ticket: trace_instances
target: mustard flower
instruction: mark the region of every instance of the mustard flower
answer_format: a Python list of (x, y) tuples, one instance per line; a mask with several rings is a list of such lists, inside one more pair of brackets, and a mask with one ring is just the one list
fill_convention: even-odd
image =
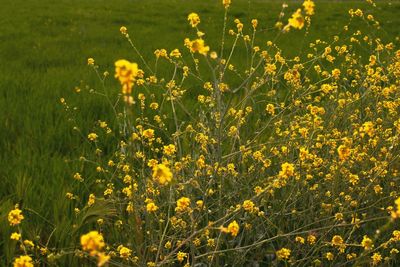
[(189, 14), (187, 19), (192, 27), (197, 27), (197, 26), (200, 22), (200, 18), (198, 14), (196, 13), (191, 13)]
[(17, 207), (15, 209), (10, 211), (8, 214), (8, 220), (11, 226), (19, 225), (24, 218), (24, 217), (21, 210)]
[(117, 78), (120, 82), (122, 86), (122, 93), (125, 94), (130, 94), (136, 77), (138, 76), (139, 72), (138, 66), (136, 63), (132, 63), (126, 60), (122, 59), (115, 61), (115, 78)]
[(303, 6), (306, 14), (310, 16), (314, 14), (314, 10), (315, 6), (314, 2), (311, 0), (306, 0), (303, 2)]
[(154, 181), (157, 181), (160, 185), (164, 185), (172, 181), (172, 173), (170, 169), (170, 168), (163, 164), (158, 164), (153, 167), (153, 172), (152, 176)]
[(91, 255), (95, 255), (98, 251), (100, 251), (105, 247), (105, 243), (102, 234), (97, 231), (90, 231), (89, 233), (82, 235), (80, 239), (81, 245), (83, 250), (86, 251), (90, 252)]
[(13, 267), (34, 267), (32, 258), (30, 256), (26, 255), (22, 255), (14, 260)]
[(298, 10), (294, 13), (293, 13), (291, 18), (289, 18), (288, 23), (288, 25), (294, 28), (298, 29), (302, 29), (304, 25), (304, 19), (301, 13), (301, 9), (296, 9)]
[(191, 210), (190, 209), (191, 200), (189, 198), (185, 197), (180, 197), (182, 198), (178, 199), (176, 203), (177, 207), (176, 206), (175, 211), (179, 212), (183, 212)]
[(196, 53), (196, 52), (203, 55), (207, 55), (210, 49), (210, 47), (205, 45), (205, 43), (203, 39), (196, 39), (192, 41), (188, 39), (185, 39), (185, 46), (188, 47), (191, 53)]
[(276, 255), (279, 260), (284, 260), (289, 259), (289, 258), (291, 254), (291, 250), (286, 248), (283, 248), (281, 249), (277, 251), (276, 250)]
[(222, 232), (226, 233), (230, 233), (233, 237), (236, 237), (239, 232), (240, 228), (239, 225), (235, 219), (234, 221), (229, 224), (227, 228), (223, 227), (220, 228)]

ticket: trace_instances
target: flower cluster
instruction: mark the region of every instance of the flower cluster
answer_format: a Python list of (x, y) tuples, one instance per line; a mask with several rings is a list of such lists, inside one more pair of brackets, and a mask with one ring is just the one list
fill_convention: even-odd
[[(122, 266), (162, 266), (221, 265), (244, 266), (261, 260), (269, 266), (292, 265), (316, 266), (343, 265), (395, 265), (398, 260), (400, 232), (397, 226), (400, 215), (399, 177), (400, 89), (400, 52), (395, 43), (376, 37), (381, 26), (368, 10), (351, 10), (340, 34), (315, 40), (304, 47), (298, 55), (291, 56), (269, 37), (259, 37), (269, 28), (279, 34), (292, 34), (289, 29), (308, 31), (312, 27), (311, 18), (317, 12), (315, 3), (311, 0), (295, 5), (291, 12), (285, 12), (288, 7), (285, 3), (273, 28), (258, 19), (231, 19), (229, 14), (232, 1), (224, 0), (219, 5), (224, 16), (223, 41), (215, 48), (210, 36), (201, 31), (200, 16), (193, 12), (187, 16), (188, 28), (195, 32), (177, 47), (156, 49), (152, 58), (146, 61), (136, 49), (126, 27), (122, 26), (120, 31), (133, 47), (144, 71), (135, 63), (125, 60), (115, 61), (115, 77), (122, 87), (122, 91), (113, 102), (110, 95), (105, 96), (115, 115), (115, 121), (98, 120), (83, 136), (92, 150), (83, 147), (79, 170), (71, 172), (71, 189), (65, 193), (69, 213), (74, 217), (70, 233), (74, 239), (71, 250), (52, 248), (50, 253), (40, 242), (24, 240), (24, 232), (16, 231), (10, 235), (12, 241), (20, 244), (22, 254), (61, 262), (63, 257), (81, 262), (96, 259), (98, 265)], [(24, 217), (17, 206), (8, 216), (10, 225), (19, 227)], [(27, 258), (15, 258), (15, 262), (24, 262), (25, 266), (32, 262)], [(94, 229), (80, 236), (81, 245), (75, 243), (83, 229)], [(99, 68), (91, 58), (87, 63), (97, 72)], [(62, 104), (68, 112), (69, 107), (63, 98)], [(368, 31), (372, 27), (377, 31)]]

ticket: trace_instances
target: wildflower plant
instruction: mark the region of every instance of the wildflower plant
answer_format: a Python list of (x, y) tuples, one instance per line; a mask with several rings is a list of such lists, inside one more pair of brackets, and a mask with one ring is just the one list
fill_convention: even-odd
[[(143, 58), (125, 25), (119, 30), (138, 56), (134, 59), (116, 59), (113, 90), (121, 92), (116, 98), (108, 94), (105, 81), (113, 75), (100, 75), (100, 68), (92, 57), (87, 61), (105, 87), (95, 92), (105, 97), (115, 114), (115, 122), (97, 121), (95, 129), (82, 135), (94, 150), (82, 156), (82, 170), (72, 172), (73, 181), (85, 188), (85, 195), (67, 194), (76, 213), (77, 221), (92, 214), (95, 219), (75, 231), (76, 247), (64, 255), (57, 247), (53, 252), (44, 252), (42, 258), (59, 253), (60, 258), (72, 255), (99, 265), (120, 266), (193, 266), (198, 263), (213, 266), (241, 266), (254, 263), (303, 265), (341, 263), (378, 265), (383, 262), (398, 263), (397, 248), (400, 236), (396, 227), (400, 213), (399, 187), (400, 79), (400, 51), (393, 42), (384, 42), (373, 32), (363, 32), (352, 27), (353, 20), (361, 20), (368, 27), (379, 29), (380, 25), (376, 19), (360, 10), (349, 10), (349, 20), (342, 32), (325, 40), (315, 40), (298, 56), (289, 59), (273, 40), (258, 44), (257, 37), (265, 32), (256, 18), (247, 24), (228, 15), (233, 2), (225, 0), (221, 3), (224, 25), (220, 47), (211, 47), (207, 30), (202, 28), (201, 15), (194, 12), (188, 14), (187, 21), (194, 32), (182, 41), (182, 45), (170, 50), (156, 49), (153, 60)], [(288, 7), (284, 5), (275, 26), (281, 34), (289, 34), (293, 31), (307, 31), (318, 12), (318, 4), (307, 0), (286, 15), (282, 14)], [(18, 209), (10, 212), (10, 224), (15, 225), (29, 221)], [(32, 253), (25, 251), (24, 256), (15, 259), (15, 266), (30, 266)], [(107, 214), (89, 212), (104, 205), (110, 208)], [(248, 61), (240, 62), (234, 59), (247, 52)], [(70, 109), (65, 99), (62, 104), (69, 113)]]

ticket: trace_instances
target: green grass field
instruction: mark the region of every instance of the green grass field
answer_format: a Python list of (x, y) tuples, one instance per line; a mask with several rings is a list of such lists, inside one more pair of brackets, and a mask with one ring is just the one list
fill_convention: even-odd
[[(80, 166), (79, 157), (86, 145), (79, 134), (74, 131), (58, 99), (62, 97), (80, 109), (76, 112), (77, 123), (82, 126), (82, 131), (85, 135), (98, 119), (107, 120), (112, 116), (106, 103), (99, 98), (87, 94), (75, 95), (73, 88), (86, 84), (95, 87), (100, 85), (94, 73), (87, 65), (87, 57), (93, 57), (103, 70), (113, 74), (113, 63), (120, 58), (139, 61), (131, 47), (119, 32), (120, 26), (125, 25), (138, 48), (146, 59), (151, 58), (154, 49), (165, 48), (169, 51), (175, 48), (183, 49), (183, 38), (195, 35), (186, 20), (187, 14), (194, 11), (202, 17), (201, 29), (206, 32), (206, 36), (220, 36), (223, 14), (220, 1), (206, 0), (202, 1), (188, 0), (151, 0), (147, 1), (127, 0), (40, 0), (2, 0), (0, 12), (0, 122), (1, 126), (0, 139), (0, 265), (9, 266), (9, 262), (2, 261), (13, 252), (7, 245), (10, 230), (6, 222), (6, 215), (15, 203), (19, 203), (30, 212), (30, 220), (35, 227), (26, 230), (26, 234), (32, 238), (49, 235), (47, 226), (51, 225), (58, 229), (65, 225), (74, 212), (67, 210), (68, 204), (64, 194), (76, 186), (71, 177)], [(388, 40), (399, 35), (400, 15), (400, 3), (393, 1), (380, 1), (376, 10), (363, 1), (316, 1), (318, 14), (313, 21), (308, 36), (303, 40), (304, 32), (296, 32), (278, 37), (277, 42), (290, 55), (298, 54), (300, 50), (292, 50), (293, 43), (307, 43), (318, 38), (329, 40), (342, 29), (348, 20), (347, 10), (352, 7), (370, 11), (380, 21)], [(231, 13), (248, 25), (251, 18), (257, 18), (264, 29), (273, 27), (281, 7), (282, 1), (235, 0)], [(265, 32), (258, 42), (262, 43), (275, 39), (276, 30)], [(107, 88), (116, 95), (120, 87), (111, 78)], [(63, 240), (60, 232), (55, 232), (54, 244)], [(289, 10), (293, 10), (298, 3), (289, 2)], [(218, 44), (210, 42), (211, 47)], [(212, 40), (218, 41), (219, 37)]]

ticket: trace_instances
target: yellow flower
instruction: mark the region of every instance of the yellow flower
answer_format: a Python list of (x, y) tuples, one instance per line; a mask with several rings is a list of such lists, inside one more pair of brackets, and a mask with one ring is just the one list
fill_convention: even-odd
[(266, 109), (265, 109), (267, 113), (271, 114), (269, 115), (274, 115), (275, 113), (275, 108), (273, 104), (267, 104)]
[(18, 241), (19, 239), (20, 241), (21, 236), (22, 235), (16, 232), (15, 232), (11, 234), (10, 239)]
[(230, 6), (231, 2), (231, 0), (222, 0), (222, 2), (225, 8), (228, 8)]
[(236, 237), (240, 229), (239, 225), (236, 221), (235, 219), (234, 221), (229, 224), (228, 227), (224, 228), (226, 227), (221, 227), (220, 230), (225, 233), (229, 233), (233, 236)]
[(202, 209), (204, 206), (204, 201), (203, 200), (200, 200), (196, 201), (196, 204), (199, 209)]
[(163, 147), (163, 152), (165, 155), (172, 156), (174, 153), (175, 155), (176, 149), (175, 145), (171, 144), (168, 145)]
[(334, 257), (333, 253), (329, 252), (327, 252), (326, 255), (327, 260), (331, 261), (335, 258)]
[(337, 69), (332, 70), (332, 77), (336, 79), (338, 79), (341, 73), (341, 71), (340, 70), (336, 68)]
[(254, 206), (254, 203), (250, 200), (245, 200), (242, 205), (242, 206), (244, 210), (249, 212), (253, 212), (255, 204)]
[[(362, 134), (366, 133), (368, 136), (372, 137), (375, 133), (374, 125), (373, 122), (369, 121), (367, 122), (366, 122), (360, 127), (360, 131)], [(363, 138), (363, 134), (362, 136)]]
[(153, 139), (154, 137), (154, 130), (152, 129), (147, 129), (142, 132), (142, 136), (148, 139)]
[(225, 92), (229, 90), (229, 88), (228, 84), (224, 83), (220, 83), (218, 84), (218, 88), (221, 92)]
[(304, 25), (304, 19), (301, 13), (301, 9), (296, 9), (298, 10), (294, 13), (293, 13), (291, 18), (289, 18), (288, 23), (288, 25), (294, 28), (298, 29), (302, 29)]
[(91, 141), (96, 141), (98, 137), (99, 136), (95, 133), (92, 133), (88, 134), (88, 139)]
[(102, 253), (97, 253), (97, 255), (98, 261), (97, 266), (100, 267), (104, 265), (109, 261), (111, 257), (110, 256), (105, 254), (106, 253), (100, 252)]
[(92, 58), (88, 58), (87, 62), (89, 66), (90, 64), (91, 66), (94, 65), (95, 60)]
[(333, 86), (332, 86), (329, 84), (322, 84), (321, 86), (321, 90), (326, 94), (327, 94), (333, 90)]
[(139, 72), (138, 66), (136, 63), (132, 63), (126, 60), (122, 59), (121, 60), (117, 60), (115, 63), (115, 78), (117, 78), (120, 82), (122, 86), (122, 93), (125, 94), (130, 94), (132, 90), (133, 84)]
[(24, 217), (21, 210), (20, 209), (16, 207), (15, 209), (10, 211), (8, 215), (8, 220), (11, 226), (19, 225), (24, 218)]
[(192, 41), (188, 39), (186, 39), (185, 42), (185, 46), (188, 47), (191, 53), (195, 53), (197, 52), (203, 55), (207, 55), (210, 49), (209, 46), (205, 46), (204, 40), (202, 39), (196, 39)]
[(305, 243), (305, 239), (304, 238), (300, 236), (296, 236), (295, 239), (296, 242), (303, 244)]
[(177, 254), (177, 259), (180, 263), (181, 262), (187, 257), (187, 253), (186, 253), (179, 251)]
[(159, 184), (164, 185), (172, 181), (172, 173), (170, 169), (170, 168), (163, 164), (158, 164), (153, 167), (153, 175), (152, 173), (153, 180), (157, 181)]
[(294, 175), (294, 165), (286, 162), (281, 165), (281, 171), (279, 172), (279, 176), (283, 178), (288, 178)]
[(289, 259), (291, 252), (291, 250), (286, 248), (283, 248), (281, 249), (277, 251), (276, 250), (276, 255), (279, 260), (282, 260)]
[(23, 243), (26, 247), (34, 248), (35, 245), (34, 244), (31, 240), (24, 240)]
[(121, 246), (118, 247), (118, 250), (120, 257), (126, 259), (130, 257), (131, 255), (132, 250), (128, 248), (121, 245)]
[(200, 22), (200, 18), (198, 14), (196, 13), (191, 13), (189, 14), (187, 19), (192, 27), (196, 27)]
[(362, 10), (358, 9), (353, 13), (357, 16), (360, 17), (364, 16), (363, 15), (363, 14)]
[(94, 194), (90, 194), (89, 197), (88, 202), (88, 206), (91, 207), (95, 202), (96, 198)]
[(333, 237), (331, 242), (333, 246), (342, 246), (344, 241), (343, 242), (343, 238), (341, 236), (337, 235), (333, 236)]
[(97, 253), (96, 252), (100, 251), (104, 248), (105, 244), (102, 234), (97, 231), (90, 231), (89, 233), (82, 235), (80, 239), (82, 248), (85, 251), (89, 251), (91, 255), (95, 255)]
[(396, 207), (396, 211), (392, 211), (392, 214), (391, 214), (394, 219), (399, 218), (400, 216), (400, 197), (395, 200)]
[(34, 267), (33, 263), (31, 262), (33, 261), (31, 257), (27, 255), (22, 255), (14, 260), (13, 267)]
[(303, 3), (304, 11), (305, 9), (306, 14), (310, 16), (314, 14), (314, 10), (315, 6), (314, 2), (311, 0), (305, 0)]
[(164, 246), (166, 249), (169, 249), (173, 246), (172, 245), (171, 241), (167, 241)]
[(369, 250), (374, 246), (373, 243), (373, 242), (368, 236), (364, 235), (363, 239), (361, 243), (361, 244), (364, 248), (365, 250)]
[(398, 230), (394, 230), (392, 234), (393, 235), (392, 239), (395, 241), (400, 241), (400, 231)]
[(258, 25), (258, 20), (256, 19), (252, 19), (251, 22), (253, 28), (256, 29)]
[(174, 57), (177, 58), (181, 57), (181, 53), (180, 53), (179, 49), (175, 49), (170, 52), (170, 57)]
[(83, 179), (80, 173), (75, 173), (73, 177), (74, 179), (79, 181), (83, 181)]
[(182, 198), (178, 199), (176, 203), (177, 207), (176, 206), (175, 211), (179, 212), (183, 212), (191, 210), (190, 209), (191, 200), (189, 198), (185, 197), (180, 197)]
[(126, 35), (127, 33), (127, 28), (125, 26), (121, 26), (120, 29), (121, 34)]
[(374, 265), (378, 265), (382, 260), (382, 255), (381, 257), (380, 253), (374, 253), (371, 257), (373, 266)]
[(158, 210), (158, 206), (153, 202), (151, 201), (147, 203), (146, 208), (147, 212), (154, 212)]
[(345, 160), (349, 157), (351, 152), (350, 148), (348, 148), (348, 147), (344, 145), (340, 145), (337, 150), (338, 151), (339, 159), (343, 161), (344, 160)]
[(310, 234), (307, 238), (307, 242), (312, 245), (315, 244), (316, 240), (317, 239), (315, 235)]

